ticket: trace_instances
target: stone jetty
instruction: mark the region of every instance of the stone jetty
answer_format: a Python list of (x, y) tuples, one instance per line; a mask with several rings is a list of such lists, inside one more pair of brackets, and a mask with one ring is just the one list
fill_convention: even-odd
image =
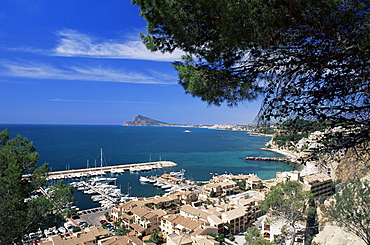
[(290, 163), (290, 158), (282, 157), (284, 158), (280, 157), (245, 157), (245, 160), (253, 160), (268, 161), (284, 161), (288, 162), (289, 161)]

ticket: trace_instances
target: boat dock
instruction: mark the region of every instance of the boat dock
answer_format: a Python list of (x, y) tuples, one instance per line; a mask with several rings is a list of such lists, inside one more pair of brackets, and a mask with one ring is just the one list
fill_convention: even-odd
[[(91, 168), (78, 169), (74, 169), (61, 171), (57, 171), (49, 172), (49, 179), (59, 179), (72, 178), (88, 176), (96, 175), (96, 173), (100, 174), (104, 173), (113, 172), (119, 170), (122, 172), (125, 171), (130, 171), (130, 169), (134, 168), (138, 169), (151, 167), (152, 169), (159, 168), (164, 168), (177, 166), (177, 164), (171, 161), (158, 161), (156, 162), (139, 163), (133, 164), (129, 164), (110, 166), (103, 166)], [(22, 177), (26, 178), (30, 175), (28, 174)]]
[(82, 184), (89, 188), (90, 189), (98, 193), (106, 199), (112, 202), (113, 204), (116, 200), (117, 202), (117, 200), (111, 197), (99, 189), (94, 186), (91, 185), (84, 181), (82, 181)]

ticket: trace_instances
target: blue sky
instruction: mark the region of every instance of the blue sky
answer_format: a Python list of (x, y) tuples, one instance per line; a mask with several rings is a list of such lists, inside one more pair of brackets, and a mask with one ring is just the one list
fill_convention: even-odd
[(145, 33), (146, 22), (139, 16), (138, 7), (131, 4), (129, 0), (111, 0), (107, 1), (91, 0), (38, 0), (32, 1), (24, 0), (0, 1), (0, 123), (45, 124), (97, 124), (118, 125), (125, 121), (131, 120), (135, 115), (139, 114), (170, 123), (189, 124), (206, 124), (251, 123), (258, 112), (259, 102), (240, 106), (234, 108), (209, 106), (204, 102), (185, 93), (182, 87), (177, 84), (178, 80), (177, 73), (170, 63), (181, 58), (182, 53), (178, 51), (171, 54), (152, 53), (143, 46), (138, 36), (140, 31)]

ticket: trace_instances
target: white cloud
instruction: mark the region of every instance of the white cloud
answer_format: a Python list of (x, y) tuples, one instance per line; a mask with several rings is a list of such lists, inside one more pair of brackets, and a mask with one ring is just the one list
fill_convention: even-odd
[(85, 100), (80, 100), (64, 99), (59, 98), (55, 99), (51, 99), (47, 101), (54, 102), (64, 102), (81, 103), (109, 103), (126, 104), (151, 104), (154, 102), (149, 102), (131, 101), (103, 101)]
[(128, 59), (148, 60), (157, 61), (171, 61), (180, 60), (184, 53), (180, 51), (175, 51), (171, 54), (167, 53), (163, 54), (160, 52), (152, 52), (146, 49), (146, 48), (140, 40), (123, 41), (123, 39), (115, 40), (111, 40), (95, 37), (73, 30), (65, 29), (58, 33), (60, 37), (59, 43), (55, 50), (55, 55), (62, 56), (92, 57), (99, 58)]
[(80, 67), (74, 66), (57, 68), (52, 66), (39, 63), (23, 62), (25, 63), (17, 62), (12, 62), (2, 60), (4, 61), (0, 61), (0, 66), (4, 69), (0, 70), (0, 75), (12, 77), (20, 77), (36, 79), (45, 79), (68, 80), (100, 81), (101, 82), (118, 82), (122, 83), (145, 84), (176, 84), (176, 78), (169, 76), (168, 77), (158, 74), (146, 75), (142, 73), (132, 72), (128, 72), (111, 68), (103, 67), (94, 67), (88, 66)]

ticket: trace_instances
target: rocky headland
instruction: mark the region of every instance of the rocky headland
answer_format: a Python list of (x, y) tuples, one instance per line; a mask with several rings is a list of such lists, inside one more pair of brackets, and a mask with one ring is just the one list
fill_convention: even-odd
[(175, 124), (171, 124), (155, 120), (141, 115), (136, 115), (132, 121), (127, 121), (122, 124), (122, 126), (172, 126)]

